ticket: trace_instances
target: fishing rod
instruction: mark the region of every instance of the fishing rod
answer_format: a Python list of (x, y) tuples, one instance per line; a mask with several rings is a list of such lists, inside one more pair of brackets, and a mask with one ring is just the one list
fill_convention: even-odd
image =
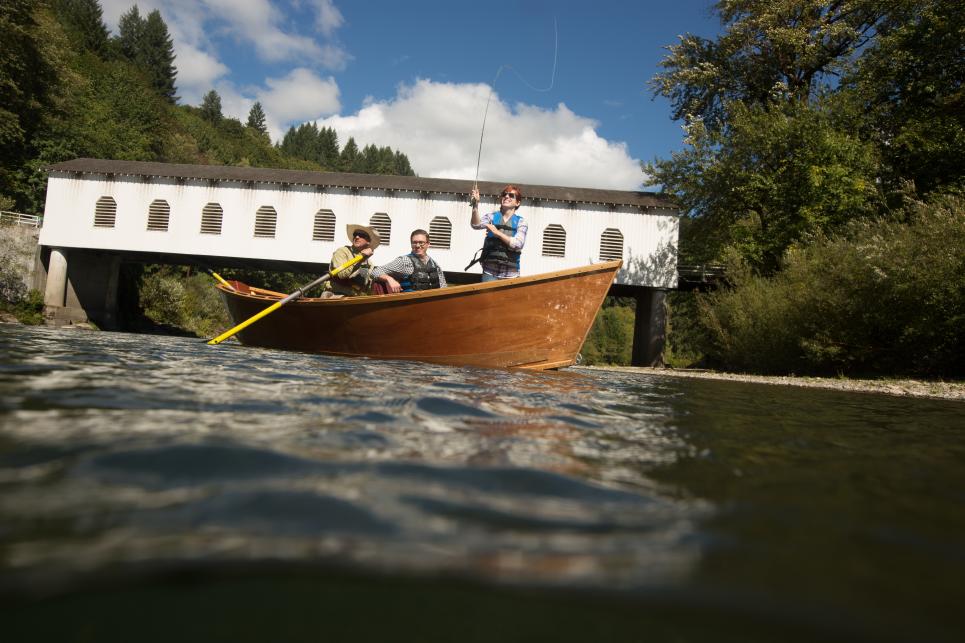
[(534, 91), (543, 93), (551, 91), (555, 84), (555, 80), (558, 62), (558, 22), (554, 15), (554, 60), (550, 83), (548, 87), (544, 88), (537, 88), (530, 83), (515, 69), (509, 65), (501, 65), (498, 69), (494, 78), (490, 86), (490, 91), (487, 100), (480, 133), (480, 137), (477, 155), (477, 162), (473, 185), (474, 190), (478, 189), (478, 179), (484, 135), (490, 103), (494, 92), (497, 81), (504, 70), (509, 70), (516, 74), (519, 79), (527, 86)]

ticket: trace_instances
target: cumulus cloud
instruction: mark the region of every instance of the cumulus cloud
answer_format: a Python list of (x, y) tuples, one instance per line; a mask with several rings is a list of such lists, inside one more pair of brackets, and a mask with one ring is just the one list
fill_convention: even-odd
[(309, 69), (296, 68), (283, 78), (271, 78), (266, 80), (267, 89), (260, 90), (257, 98), (262, 104), (266, 112), (269, 133), (275, 141), (282, 135), (289, 124), (294, 122), (301, 123), (337, 113), (340, 109), (339, 88), (333, 77), (321, 78)]
[(316, 22), (316, 26), (323, 35), (330, 37), (344, 24), (344, 19), (341, 13), (331, 0), (312, 0), (312, 4), (315, 6), (317, 14)]
[[(607, 141), (596, 133), (597, 123), (591, 119), (577, 115), (561, 103), (551, 110), (524, 104), (508, 106), (494, 93), (488, 109), (478, 179), (485, 180), (626, 190), (639, 189), (644, 180), (639, 161), (630, 157), (626, 143)], [(443, 83), (422, 79), (411, 85), (402, 85), (393, 99), (382, 101), (369, 100), (355, 115), (334, 116), (318, 121), (318, 125), (336, 128), (342, 145), (352, 136), (361, 147), (367, 144), (388, 145), (406, 154), (417, 173), (426, 177), (472, 179), (475, 175), (480, 135), (489, 89), (488, 85)]]

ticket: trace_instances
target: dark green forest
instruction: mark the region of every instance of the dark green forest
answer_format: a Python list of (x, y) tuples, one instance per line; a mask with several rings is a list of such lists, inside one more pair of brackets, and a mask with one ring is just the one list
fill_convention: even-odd
[[(670, 101), (674, 120), (685, 128), (685, 149), (647, 164), (644, 171), (683, 207), (679, 263), (724, 265), (727, 285), (706, 293), (673, 292), (669, 297), (669, 340), (665, 360), (674, 366), (704, 366), (756, 373), (960, 377), (965, 369), (965, 177), (965, 12), (953, 0), (723, 0), (712, 6), (721, 23), (721, 34), (713, 40), (687, 34), (668, 48), (659, 73), (648, 82), (653, 95)], [(611, 342), (625, 329), (601, 318), (595, 336), (609, 323)]]
[[(965, 14), (954, 0), (722, 0), (707, 6), (720, 19), (720, 35), (710, 39), (687, 34), (667, 46), (657, 75), (638, 81), (656, 99), (670, 102), (673, 125), (684, 129), (683, 150), (643, 164), (644, 177), (681, 206), (679, 264), (723, 265), (727, 279), (719, 288), (703, 292), (670, 292), (667, 298), (668, 340), (663, 360), (674, 367), (707, 367), (747, 372), (879, 376), (961, 377), (965, 368), (965, 88)], [(414, 173), (403, 152), (349, 140), (340, 146), (336, 131), (309, 123), (291, 128), (277, 145), (268, 140), (263, 107), (255, 103), (245, 122), (223, 116), (220, 97), (213, 89), (198, 106), (179, 104), (172, 42), (158, 11), (143, 16), (132, 6), (113, 35), (105, 28), (97, 0), (5, 0), (0, 13), (0, 209), (41, 212), (47, 164), (82, 156), (123, 159), (403, 174)], [(149, 267), (139, 283), (142, 307), (160, 321), (202, 334), (219, 321), (190, 311), (205, 304), (204, 276), (173, 267)], [(632, 341), (633, 301), (611, 298), (603, 308), (582, 352), (589, 363), (628, 363)], [(284, 291), (286, 276), (264, 276)]]

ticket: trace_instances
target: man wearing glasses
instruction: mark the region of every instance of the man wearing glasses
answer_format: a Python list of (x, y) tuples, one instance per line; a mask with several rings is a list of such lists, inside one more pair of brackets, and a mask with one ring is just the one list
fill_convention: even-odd
[(471, 195), (472, 212), (471, 225), (473, 229), (488, 229), (483, 247), (481, 258), (483, 282), (518, 277), (520, 273), (520, 259), (522, 249), (525, 243), (528, 225), (522, 217), (515, 213), (521, 204), (521, 191), (514, 185), (508, 185), (500, 192), (500, 210), (480, 216), (478, 209), (480, 194), (478, 188), (473, 188)]
[(346, 272), (341, 272), (335, 277), (326, 282), (326, 288), (338, 295), (350, 296), (368, 294), (371, 286), (371, 277), (369, 259), (380, 244), (380, 238), (378, 232), (373, 228), (350, 223), (346, 229), (351, 245), (343, 246), (336, 249), (332, 256), (330, 267), (334, 268), (343, 265), (360, 254), (366, 257)]
[(406, 292), (446, 287), (447, 283), (443, 271), (439, 265), (427, 255), (427, 251), (430, 245), (429, 235), (425, 230), (417, 229), (410, 234), (411, 253), (397, 258), (385, 265), (374, 268), (371, 273), (373, 281), (381, 281), (390, 293)]

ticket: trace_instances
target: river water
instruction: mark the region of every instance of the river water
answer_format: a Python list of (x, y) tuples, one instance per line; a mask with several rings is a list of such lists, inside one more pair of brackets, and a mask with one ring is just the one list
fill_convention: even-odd
[(960, 402), (574, 369), (534, 373), (338, 358), (246, 348), (232, 343), (211, 348), (198, 339), (0, 326), (0, 635), (6, 640), (408, 640), (937, 641), (962, 639), (965, 565), (965, 407)]

